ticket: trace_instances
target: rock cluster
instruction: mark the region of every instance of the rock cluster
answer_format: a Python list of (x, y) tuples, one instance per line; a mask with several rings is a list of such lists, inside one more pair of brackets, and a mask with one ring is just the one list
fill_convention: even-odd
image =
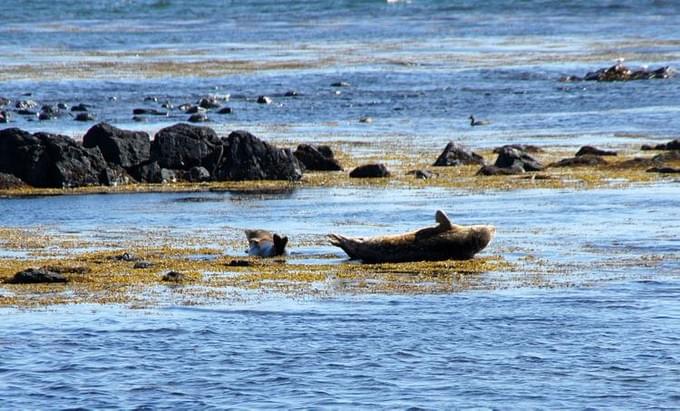
[[(273, 146), (244, 131), (234, 131), (226, 138), (219, 138), (212, 129), (180, 123), (160, 130), (151, 142), (148, 133), (122, 130), (105, 123), (101, 123), (90, 128), (83, 138), (82, 144), (66, 136), (43, 133), (31, 133), (15, 128), (0, 130), (0, 173), (11, 175), (31, 186), (61, 188), (94, 185), (113, 185), (133, 182), (158, 183), (174, 181), (245, 180), (299, 180), (302, 176), (302, 167), (290, 149), (281, 149)], [(1, 179), (8, 185), (15, 185), (19, 182), (6, 178)]]

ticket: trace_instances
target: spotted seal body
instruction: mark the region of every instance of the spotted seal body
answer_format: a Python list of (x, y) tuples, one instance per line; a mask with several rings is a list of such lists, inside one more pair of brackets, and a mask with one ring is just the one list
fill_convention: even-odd
[(264, 230), (244, 230), (249, 243), (248, 254), (252, 256), (267, 257), (272, 257), (282, 255), (285, 253), (285, 248), (288, 241), (287, 237), (282, 237), (277, 234)]
[(455, 260), (464, 260), (469, 259), (488, 245), (495, 235), (495, 227), (487, 225), (463, 226), (453, 224), (442, 210), (437, 210), (435, 217), (437, 225), (420, 229), (416, 231), (395, 235), (352, 238), (330, 233), (329, 238), (331, 244), (341, 248), (353, 259), (358, 259), (368, 263), (393, 262)]

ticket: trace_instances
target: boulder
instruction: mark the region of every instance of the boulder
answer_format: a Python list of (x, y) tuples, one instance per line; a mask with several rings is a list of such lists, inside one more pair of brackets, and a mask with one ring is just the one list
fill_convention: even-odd
[(9, 174), (0, 172), (0, 190), (12, 189), (17, 188), (25, 187), (25, 183), (20, 179), (12, 174)]
[(204, 167), (199, 166), (195, 166), (188, 170), (185, 174), (185, 179), (191, 182), (200, 182), (209, 181), (211, 177), (210, 172)]
[(129, 171), (132, 177), (133, 177), (138, 181), (144, 183), (151, 183), (156, 184), (162, 182), (161, 171), (162, 169), (157, 161), (148, 163), (144, 164), (131, 168)]
[(577, 157), (585, 155), (606, 156), (616, 156), (617, 153), (613, 151), (602, 150), (592, 146), (582, 146), (575, 155)]
[(498, 156), (494, 165), (499, 168), (511, 168), (516, 164), (526, 171), (541, 171), (544, 167), (539, 161), (529, 154), (525, 152), (509, 146), (505, 146), (498, 154)]
[(680, 139), (675, 139), (667, 143), (658, 144), (654, 146), (647, 145), (643, 145), (640, 150), (680, 150)]
[(620, 63), (618, 63), (608, 68), (603, 68), (596, 71), (587, 73), (583, 80), (590, 81), (622, 81), (637, 80), (660, 79), (666, 79), (672, 76), (673, 71), (669, 66), (659, 68), (652, 70), (645, 69), (633, 70)]
[(19, 129), (11, 128), (0, 131), (0, 172), (10, 173), (20, 178), (30, 185), (37, 187), (52, 187), (61, 188), (100, 184), (100, 177), (108, 166), (98, 148), (85, 148), (70, 138), (65, 136), (42, 133), (31, 134)]
[(216, 170), (213, 174), (214, 178), (221, 181), (230, 180), (283, 180), (298, 181), (302, 176), (301, 165), (290, 149), (280, 149), (263, 141), (246, 131), (234, 131), (227, 138), (223, 139), (224, 153)]
[(89, 148), (98, 147), (106, 161), (112, 165), (117, 165), (127, 169), (141, 164), (148, 161), (150, 157), (151, 142), (148, 134), (144, 132), (123, 130), (110, 125), (106, 123), (99, 123), (89, 129), (83, 138), (83, 146)]
[(307, 170), (332, 171), (340, 171), (344, 169), (335, 158), (333, 153), (329, 146), (315, 146), (307, 144), (300, 144), (293, 154)]
[(436, 166), (454, 166), (472, 164), (484, 165), (485, 162), (482, 156), (472, 151), (457, 143), (449, 142), (443, 151), (433, 165)]
[(65, 283), (69, 280), (63, 275), (49, 270), (45, 268), (30, 268), (25, 270), (18, 272), (10, 279), (6, 281), (6, 283), (15, 284), (24, 284), (47, 283)]
[(197, 114), (192, 114), (187, 120), (188, 122), (195, 123), (204, 122), (208, 122), (209, 120), (208, 116), (204, 113), (195, 113)]
[(198, 102), (198, 106), (203, 108), (206, 109), (219, 108), (221, 105), (217, 100), (216, 98), (212, 96), (207, 96), (209, 97), (204, 97), (199, 100)]
[(90, 121), (94, 121), (96, 120), (96, 116), (92, 113), (86, 112), (79, 112), (79, 113), (75, 115), (74, 120), (76, 121), (85, 122)]
[(570, 158), (566, 158), (558, 161), (549, 165), (551, 167), (565, 167), (586, 166), (590, 166), (605, 165), (609, 163), (601, 157), (597, 155), (586, 154), (579, 156)]
[(391, 175), (389, 171), (384, 164), (379, 163), (377, 164), (369, 164), (360, 166), (356, 168), (350, 172), (350, 178), (375, 178), (388, 177)]
[(187, 170), (196, 166), (202, 166), (212, 172), (222, 157), (223, 147), (222, 143), (213, 129), (180, 123), (162, 129), (156, 134), (151, 146), (151, 155), (152, 161), (157, 161), (161, 168)]

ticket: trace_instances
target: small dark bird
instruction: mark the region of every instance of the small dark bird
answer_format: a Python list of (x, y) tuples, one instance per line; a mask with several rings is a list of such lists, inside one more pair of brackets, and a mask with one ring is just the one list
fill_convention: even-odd
[(470, 115), (469, 117), (470, 121), (470, 125), (474, 127), (475, 126), (479, 126), (486, 125), (490, 124), (490, 121), (486, 120), (479, 120), (475, 119), (474, 115)]

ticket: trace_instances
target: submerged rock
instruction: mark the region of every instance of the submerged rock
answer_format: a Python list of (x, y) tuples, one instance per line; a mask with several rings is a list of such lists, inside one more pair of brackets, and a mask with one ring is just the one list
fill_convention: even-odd
[(51, 271), (45, 268), (30, 268), (25, 270), (18, 272), (10, 279), (6, 281), (6, 283), (15, 284), (25, 284), (48, 283), (64, 283), (68, 282), (67, 278), (63, 275), (59, 273)]
[(71, 111), (74, 112), (87, 112), (92, 106), (85, 104), (81, 103), (71, 107)]
[(228, 180), (238, 181), (243, 180), (283, 180), (298, 181), (302, 176), (301, 165), (290, 149), (281, 149), (263, 141), (246, 131), (233, 131), (223, 142), (224, 151), (218, 166), (213, 174), (216, 179), (221, 181)]
[(167, 116), (168, 112), (160, 110), (149, 108), (136, 108), (134, 109), (133, 110), (133, 115), (148, 115), (163, 116)]
[(83, 138), (83, 146), (89, 148), (98, 147), (104, 157), (109, 164), (117, 165), (127, 169), (141, 164), (150, 160), (150, 153), (151, 143), (149, 135), (145, 132), (123, 130), (110, 125), (106, 123), (99, 123), (89, 129)]
[(377, 164), (372, 164), (362, 165), (357, 167), (349, 173), (350, 178), (380, 178), (389, 177), (392, 175), (384, 164), (379, 163)]
[(231, 114), (232, 112), (232, 108), (228, 107), (223, 107), (216, 113), (221, 114)]
[(307, 170), (328, 171), (341, 171), (343, 169), (339, 162), (334, 158), (334, 154), (330, 147), (325, 145), (319, 146), (315, 146), (307, 144), (300, 144), (293, 154)]
[(485, 165), (485, 162), (482, 156), (457, 143), (449, 142), (443, 151), (433, 165), (436, 166), (455, 166), (471, 164)]
[(585, 155), (606, 156), (617, 156), (617, 153), (613, 151), (602, 150), (592, 146), (582, 146), (575, 155), (577, 157)]

